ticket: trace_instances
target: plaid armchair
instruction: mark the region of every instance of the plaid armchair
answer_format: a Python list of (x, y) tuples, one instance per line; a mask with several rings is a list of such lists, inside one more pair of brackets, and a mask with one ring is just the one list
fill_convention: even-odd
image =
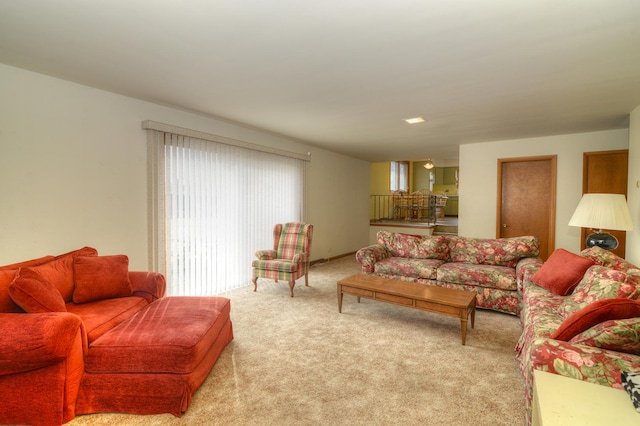
[(310, 258), (310, 252), (314, 225), (296, 222), (291, 223), (278, 224), (273, 228), (274, 246), (273, 250), (260, 250), (255, 253), (257, 260), (252, 261), (252, 281), (254, 285), (254, 291), (257, 291), (257, 278), (268, 278), (276, 281), (283, 280), (289, 283), (292, 298), (295, 280), (305, 275), (305, 286), (308, 286), (308, 273)]

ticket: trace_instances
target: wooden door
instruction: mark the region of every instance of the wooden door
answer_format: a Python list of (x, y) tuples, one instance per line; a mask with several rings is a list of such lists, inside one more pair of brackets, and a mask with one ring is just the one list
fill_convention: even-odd
[(556, 156), (543, 156), (541, 157), (531, 157), (504, 159), (498, 159), (498, 186), (497, 227), (496, 234), (498, 238), (504, 238), (531, 235), (537, 237), (540, 243), (540, 257), (545, 261), (553, 251), (555, 246), (555, 216), (556, 182)]
[[(611, 151), (589, 152), (583, 153), (583, 193), (611, 193), (627, 195), (628, 161), (628, 150), (615, 150)], [(609, 232), (617, 238), (619, 242), (619, 247), (611, 251), (624, 259), (626, 250), (626, 231), (615, 231), (609, 230)], [(593, 230), (586, 228), (582, 228), (581, 237), (581, 250), (586, 249), (585, 239)]]

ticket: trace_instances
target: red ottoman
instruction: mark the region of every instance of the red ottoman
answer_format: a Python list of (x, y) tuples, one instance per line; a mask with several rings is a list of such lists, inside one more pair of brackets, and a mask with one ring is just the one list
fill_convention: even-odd
[(186, 411), (192, 396), (205, 379), (222, 351), (233, 338), (229, 299), (221, 297), (166, 297), (157, 300), (141, 311), (91, 343), (85, 362), (85, 373), (82, 379), (75, 414), (103, 412), (118, 412), (140, 414), (170, 413), (179, 416)]

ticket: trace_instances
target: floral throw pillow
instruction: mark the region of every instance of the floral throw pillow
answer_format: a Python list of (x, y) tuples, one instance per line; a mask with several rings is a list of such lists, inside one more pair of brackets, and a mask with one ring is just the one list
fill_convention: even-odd
[(600, 323), (575, 336), (569, 340), (569, 343), (586, 345), (619, 352), (640, 355), (640, 340), (637, 338), (640, 333), (640, 319), (639, 317), (624, 319), (614, 319)]
[(634, 284), (627, 282), (627, 275), (623, 272), (601, 266), (595, 265), (588, 269), (584, 277), (576, 287), (571, 295), (567, 297), (560, 307), (560, 311), (566, 319), (572, 314), (592, 303), (600, 300), (617, 298), (636, 299), (640, 296), (640, 288)]

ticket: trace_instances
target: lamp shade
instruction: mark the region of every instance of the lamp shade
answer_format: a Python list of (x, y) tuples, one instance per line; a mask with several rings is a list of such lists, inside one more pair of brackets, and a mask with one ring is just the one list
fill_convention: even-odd
[(569, 222), (569, 226), (573, 226), (601, 230), (613, 230), (630, 231), (634, 229), (627, 203), (624, 195), (618, 194), (587, 193), (583, 195), (574, 213)]
[(426, 169), (430, 169), (434, 168), (434, 164), (432, 160), (430, 159), (429, 159), (425, 162), (424, 166)]

